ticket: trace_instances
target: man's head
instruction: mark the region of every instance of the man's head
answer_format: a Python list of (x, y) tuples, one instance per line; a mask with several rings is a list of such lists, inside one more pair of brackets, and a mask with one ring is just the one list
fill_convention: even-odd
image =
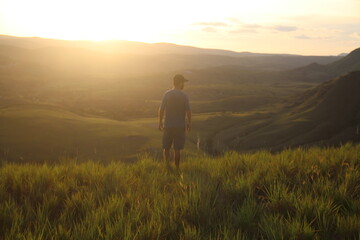
[(173, 81), (174, 87), (179, 89), (183, 89), (184, 87), (184, 82), (188, 82), (190, 80), (185, 79), (183, 75), (178, 74), (174, 76)]

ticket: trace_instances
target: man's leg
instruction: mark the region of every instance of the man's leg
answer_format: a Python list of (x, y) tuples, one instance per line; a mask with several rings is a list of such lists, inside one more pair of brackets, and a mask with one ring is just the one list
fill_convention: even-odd
[(178, 149), (174, 149), (174, 158), (175, 164), (177, 169), (179, 169), (180, 157), (180, 150)]
[(168, 164), (170, 159), (170, 150), (173, 140), (172, 132), (171, 129), (165, 128), (164, 130), (162, 142), (163, 152), (163, 158), (164, 162)]
[(163, 149), (163, 160), (166, 162), (164, 163), (169, 163), (170, 155), (170, 149)]
[(180, 129), (176, 129), (176, 134), (174, 138), (174, 159), (176, 167), (177, 168), (179, 168), (180, 160), (180, 151), (184, 148), (185, 138), (185, 129), (179, 128)]

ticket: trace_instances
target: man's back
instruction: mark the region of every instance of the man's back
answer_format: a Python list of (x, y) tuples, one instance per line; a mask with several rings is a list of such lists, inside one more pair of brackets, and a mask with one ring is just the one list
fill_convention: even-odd
[(180, 90), (176, 89), (173, 89), (168, 91), (164, 94), (161, 106), (161, 110), (165, 110), (165, 118), (164, 127), (167, 128), (185, 128), (185, 119), (186, 111), (190, 110), (189, 102), (188, 98), (186, 94)]

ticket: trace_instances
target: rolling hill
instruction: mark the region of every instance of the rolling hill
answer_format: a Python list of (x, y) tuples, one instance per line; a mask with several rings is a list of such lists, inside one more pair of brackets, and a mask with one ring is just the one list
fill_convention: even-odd
[(285, 111), (271, 118), (259, 118), (261, 120), (244, 122), (240, 125), (235, 125), (225, 130), (221, 131), (214, 137), (213, 141), (222, 143), (220, 145), (212, 144), (220, 149), (227, 145), (232, 149), (245, 151), (254, 149), (265, 148), (275, 150), (291, 147), (305, 145), (337, 145), (350, 141), (356, 142), (360, 141), (360, 71), (356, 71), (324, 83), (313, 89), (307, 91), (297, 98), (291, 106)]

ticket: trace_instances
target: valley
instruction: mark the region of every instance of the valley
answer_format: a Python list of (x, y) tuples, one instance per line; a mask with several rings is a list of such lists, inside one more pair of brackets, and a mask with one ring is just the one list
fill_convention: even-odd
[[(358, 49), (345, 56), (327, 57), (240, 53), (189, 48), (181, 54), (182, 46), (142, 45), (144, 55), (131, 54), (123, 52), (111, 53), (79, 42), (63, 41), (55, 44), (53, 40), (20, 38), (15, 41), (0, 39), (0, 50), (0, 156), (7, 161), (57, 161), (61, 158), (73, 157), (106, 161), (116, 160), (129, 161), (136, 160), (138, 154), (148, 153), (158, 158), (161, 134), (157, 129), (157, 112), (163, 92), (172, 87), (172, 76), (180, 72), (190, 80), (184, 90), (189, 96), (194, 117), (192, 131), (188, 136), (186, 151), (189, 155), (200, 152), (217, 155), (230, 150), (245, 152), (265, 149), (276, 151), (289, 147), (317, 145), (338, 145), (344, 142), (358, 142), (359, 108), (359, 72), (346, 75), (349, 71), (360, 70)], [(120, 42), (109, 44), (107, 48), (114, 45), (121, 46)]]

